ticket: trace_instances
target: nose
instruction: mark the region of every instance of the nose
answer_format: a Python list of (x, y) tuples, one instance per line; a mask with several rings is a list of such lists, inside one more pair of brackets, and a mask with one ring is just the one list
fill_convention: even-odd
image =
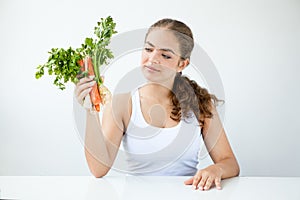
[(156, 49), (152, 51), (149, 55), (149, 62), (155, 64), (160, 64), (159, 57), (158, 58), (159, 54), (159, 53)]

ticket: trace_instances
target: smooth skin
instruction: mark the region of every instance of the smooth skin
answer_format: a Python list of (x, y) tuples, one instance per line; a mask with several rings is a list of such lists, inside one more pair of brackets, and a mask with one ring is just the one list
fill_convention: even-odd
[[(153, 126), (164, 128), (176, 126), (179, 123), (169, 118), (172, 108), (172, 104), (169, 98), (169, 94), (174, 82), (175, 77), (177, 72), (181, 72), (189, 63), (189, 59), (182, 59), (179, 55), (179, 45), (171, 31), (163, 29), (153, 30), (147, 36), (141, 60), (141, 70), (149, 83), (138, 89), (141, 97), (141, 109), (144, 117), (147, 123)], [(131, 112), (131, 95), (129, 93), (114, 96), (112, 102), (106, 105), (104, 109), (102, 123), (100, 123), (99, 116), (91, 113), (87, 111), (86, 148), (85, 152), (88, 165), (92, 174), (96, 177), (101, 177), (107, 174), (115, 159), (123, 136), (129, 123)], [(239, 175), (239, 166), (231, 148), (221, 122), (215, 109), (213, 109), (214, 117), (211, 119), (206, 119), (202, 131), (202, 135), (206, 146), (214, 164), (198, 171), (195, 175), (184, 182), (187, 185), (192, 185), (194, 189), (209, 190), (214, 184), (217, 189), (221, 189), (221, 180), (227, 178)], [(81, 79), (75, 89), (75, 95), (80, 104), (88, 94), (94, 84), (93, 77)], [(156, 111), (150, 110), (155, 105), (159, 105), (164, 108), (165, 114), (162, 114), (160, 109)]]

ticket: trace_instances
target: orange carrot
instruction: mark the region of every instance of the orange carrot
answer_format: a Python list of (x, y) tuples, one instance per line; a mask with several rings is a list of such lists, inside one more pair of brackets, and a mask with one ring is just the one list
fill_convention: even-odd
[(79, 66), (81, 66), (80, 71), (83, 72), (85, 71), (84, 62), (82, 59), (78, 61)]
[[(92, 88), (92, 89), (89, 94), (90, 94), (90, 97), (92, 104), (97, 112), (101, 111), (100, 110), (100, 105), (102, 102), (102, 101), (99, 90), (98, 85), (98, 83), (96, 83)], [(85, 59), (87, 59), (87, 63), (88, 75), (91, 76), (95, 76), (94, 70), (93, 67), (92, 59), (89, 57)], [(78, 63), (81, 67), (81, 71), (85, 71), (85, 68), (84, 63), (81, 59)]]

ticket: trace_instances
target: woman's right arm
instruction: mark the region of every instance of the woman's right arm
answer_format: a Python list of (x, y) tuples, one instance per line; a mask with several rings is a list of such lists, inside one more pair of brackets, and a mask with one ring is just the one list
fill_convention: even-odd
[[(87, 110), (86, 122), (85, 145), (85, 154), (88, 165), (91, 172), (95, 177), (101, 177), (107, 174), (111, 167), (113, 163), (118, 152), (119, 148), (122, 138), (124, 130), (124, 126), (122, 114), (122, 107), (114, 106), (114, 110), (112, 105), (121, 105), (126, 103), (121, 103), (124, 97), (120, 96), (116, 96), (112, 99), (114, 103), (110, 102), (105, 107), (103, 113), (102, 125), (101, 125), (98, 113), (92, 113)], [(85, 97), (89, 94), (90, 88), (96, 83), (90, 78), (82, 78), (76, 86), (75, 90), (75, 94), (78, 102), (82, 102)]]

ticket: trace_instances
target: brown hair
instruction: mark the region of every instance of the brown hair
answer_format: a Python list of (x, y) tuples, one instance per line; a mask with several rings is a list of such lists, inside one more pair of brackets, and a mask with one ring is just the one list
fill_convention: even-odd
[[(203, 127), (205, 118), (212, 118), (213, 116), (212, 109), (220, 100), (217, 99), (215, 95), (209, 93), (206, 89), (199, 86), (194, 80), (190, 80), (188, 77), (184, 75), (180, 72), (176, 74), (172, 91), (170, 95), (173, 105), (173, 109), (171, 113), (171, 118), (176, 121), (180, 121), (182, 117), (184, 118), (188, 118), (191, 116), (190, 110), (194, 113), (201, 127)], [(193, 35), (191, 29), (187, 25), (182, 22), (172, 19), (165, 18), (158, 21), (151, 26), (146, 34), (146, 38), (153, 28), (164, 28), (173, 31), (176, 38), (179, 43), (179, 48), (181, 59), (189, 59), (194, 46), (194, 42)]]

